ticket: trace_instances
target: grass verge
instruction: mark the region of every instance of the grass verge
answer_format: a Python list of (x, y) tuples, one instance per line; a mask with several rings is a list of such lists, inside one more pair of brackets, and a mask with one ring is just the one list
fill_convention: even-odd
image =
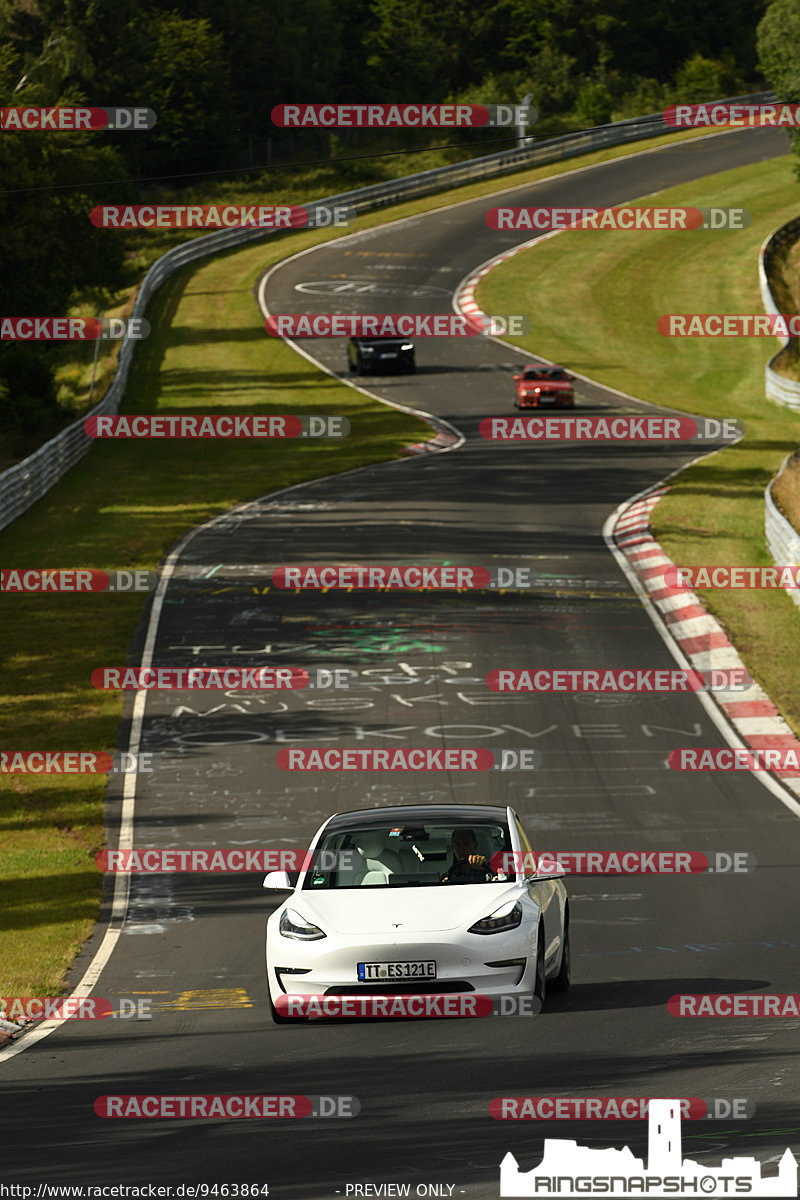
[[(692, 413), (743, 420), (747, 431), (741, 442), (682, 471), (654, 512), (653, 530), (668, 554), (680, 565), (771, 564), (764, 538), (764, 490), (785, 456), (800, 443), (800, 422), (797, 415), (763, 398), (764, 363), (775, 346), (771, 339), (667, 338), (656, 332), (656, 319), (664, 313), (762, 313), (756, 264), (759, 246), (768, 232), (797, 214), (800, 201), (790, 155), (647, 196), (647, 205), (744, 206), (753, 219), (742, 231), (650, 232), (568, 231), (513, 258), (488, 275), (478, 289), (478, 302), (485, 311), (529, 313), (533, 331), (515, 343), (634, 396)], [(754, 677), (762, 684), (794, 729), (800, 733), (799, 613), (785, 592), (704, 590), (701, 597), (723, 625)]]

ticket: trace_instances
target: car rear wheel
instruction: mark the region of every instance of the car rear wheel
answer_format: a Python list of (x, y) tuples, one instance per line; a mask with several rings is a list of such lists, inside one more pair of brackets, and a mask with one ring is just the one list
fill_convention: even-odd
[(544, 1007), (546, 992), (545, 957), (544, 950), (544, 932), (542, 927), (540, 926), (537, 937), (536, 979), (533, 992), (534, 997), (540, 1001), (542, 1008)]
[(568, 991), (571, 983), (571, 961), (570, 936), (568, 914), (565, 920), (564, 936), (561, 961), (559, 972), (550, 983), (554, 990), (564, 992)]

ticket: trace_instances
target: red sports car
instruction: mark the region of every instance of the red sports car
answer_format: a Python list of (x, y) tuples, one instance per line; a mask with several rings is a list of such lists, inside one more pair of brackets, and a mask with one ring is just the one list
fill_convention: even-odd
[(560, 366), (532, 365), (524, 368), (521, 373), (513, 376), (515, 384), (514, 399), (514, 406), (518, 408), (559, 407), (574, 407), (573, 377)]

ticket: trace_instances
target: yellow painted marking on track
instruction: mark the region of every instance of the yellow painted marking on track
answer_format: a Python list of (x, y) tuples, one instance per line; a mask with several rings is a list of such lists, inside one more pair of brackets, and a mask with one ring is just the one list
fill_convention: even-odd
[(174, 1001), (161, 1003), (162, 1010), (182, 1011), (206, 1009), (224, 1009), (253, 1007), (253, 1003), (245, 990), (241, 988), (206, 989), (188, 990), (179, 993)]

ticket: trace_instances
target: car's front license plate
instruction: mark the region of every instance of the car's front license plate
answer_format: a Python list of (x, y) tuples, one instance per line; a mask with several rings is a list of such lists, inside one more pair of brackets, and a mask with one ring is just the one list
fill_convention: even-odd
[(401, 962), (363, 962), (357, 964), (357, 973), (359, 982), (383, 981), (397, 979), (401, 980), (420, 979), (436, 979), (436, 961), (403, 961)]
[(379, 356), (383, 359), (396, 359), (399, 355), (395, 352), (386, 352), (388, 353), (383, 353)]

